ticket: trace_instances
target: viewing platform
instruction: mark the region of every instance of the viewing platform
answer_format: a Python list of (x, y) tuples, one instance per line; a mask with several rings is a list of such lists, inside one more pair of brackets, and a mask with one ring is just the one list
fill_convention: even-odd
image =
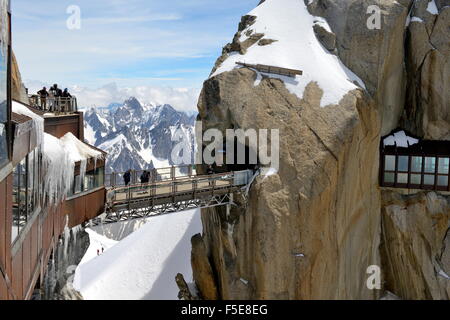
[(43, 98), (38, 95), (29, 95), (29, 102), (30, 106), (39, 110), (46, 113), (54, 115), (65, 115), (78, 112), (77, 97), (47, 97)]

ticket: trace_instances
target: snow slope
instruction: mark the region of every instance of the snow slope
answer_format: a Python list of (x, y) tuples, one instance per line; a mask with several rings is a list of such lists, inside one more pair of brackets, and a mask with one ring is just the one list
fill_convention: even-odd
[[(315, 81), (325, 91), (320, 103), (322, 107), (332, 104), (337, 104), (350, 91), (358, 87), (352, 82), (356, 81), (361, 87), (365, 88), (364, 83), (335, 56), (327, 51), (316, 38), (313, 27), (316, 23), (329, 30), (331, 29), (323, 18), (313, 16), (309, 14), (303, 0), (267, 0), (248, 14), (257, 17), (256, 22), (243, 31), (240, 41), (244, 41), (248, 38), (246, 34), (249, 29), (256, 33), (265, 33), (265, 39), (272, 39), (277, 41), (269, 45), (264, 46), (252, 45), (244, 56), (236, 52), (231, 54), (216, 71), (212, 76), (237, 68), (236, 62), (244, 62), (250, 64), (262, 64), (286, 68), (303, 70), (304, 75), (293, 78), (273, 74), (269, 76), (283, 80), (288, 90), (302, 99), (305, 88), (310, 82)], [(261, 77), (259, 76), (255, 85), (257, 85)]]
[[(124, 230), (123, 226), (112, 225), (111, 229), (103, 233), (109, 237), (107, 237), (89, 229), (91, 246), (76, 271), (74, 282), (74, 288), (81, 292), (85, 300), (176, 300), (179, 291), (175, 282), (176, 273), (182, 273), (188, 282), (192, 280), (192, 271), (190, 262), (191, 246), (191, 237), (196, 234), (201, 233), (202, 229), (199, 210), (183, 212), (147, 219), (145, 224), (118, 243), (111, 239), (112, 233)], [(102, 245), (106, 249), (103, 255), (97, 256), (97, 249), (101, 249)], [(102, 231), (109, 226), (104, 226)]]

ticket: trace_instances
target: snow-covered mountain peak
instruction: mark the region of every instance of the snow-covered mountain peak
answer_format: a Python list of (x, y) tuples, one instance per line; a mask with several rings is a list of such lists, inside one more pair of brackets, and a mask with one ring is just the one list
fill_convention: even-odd
[(172, 136), (175, 131), (180, 128), (189, 141), (189, 148), (194, 151), (194, 129), (196, 114), (192, 115), (177, 111), (169, 104), (161, 105), (143, 104), (134, 97), (130, 97), (121, 105), (109, 110), (101, 109), (89, 109), (85, 114), (85, 135), (88, 142), (108, 152), (107, 165), (107, 171), (123, 172), (129, 169), (151, 169), (155, 167), (167, 167), (171, 165), (171, 152), (173, 147)]

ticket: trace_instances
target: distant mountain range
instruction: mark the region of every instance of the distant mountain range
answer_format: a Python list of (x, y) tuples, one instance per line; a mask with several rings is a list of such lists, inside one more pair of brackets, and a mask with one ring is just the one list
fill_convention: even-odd
[(87, 142), (100, 148), (108, 153), (106, 168), (106, 172), (123, 172), (129, 169), (139, 170), (166, 167), (173, 165), (171, 157), (172, 150), (176, 142), (172, 142), (172, 135), (176, 130), (181, 129), (189, 144), (187, 148), (192, 151), (192, 164), (194, 160), (195, 142), (195, 127), (196, 114), (192, 115), (178, 111), (168, 104), (156, 106), (152, 105), (142, 105), (136, 98), (132, 97), (120, 105), (115, 103), (106, 108), (98, 109), (93, 108), (85, 111), (85, 138)]

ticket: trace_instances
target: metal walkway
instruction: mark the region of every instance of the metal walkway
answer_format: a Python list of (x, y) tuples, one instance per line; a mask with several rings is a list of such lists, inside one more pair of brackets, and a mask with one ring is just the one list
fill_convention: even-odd
[(204, 176), (187, 176), (177, 178), (173, 176), (170, 180), (166, 180), (154, 181), (147, 184), (134, 184), (127, 186), (113, 186), (107, 189), (107, 194), (106, 213), (93, 221), (94, 225), (111, 223), (160, 215), (200, 208), (213, 207), (232, 204), (232, 194), (241, 190), (246, 187), (251, 181), (254, 174), (250, 169), (245, 171), (233, 172), (221, 174), (216, 174)]

